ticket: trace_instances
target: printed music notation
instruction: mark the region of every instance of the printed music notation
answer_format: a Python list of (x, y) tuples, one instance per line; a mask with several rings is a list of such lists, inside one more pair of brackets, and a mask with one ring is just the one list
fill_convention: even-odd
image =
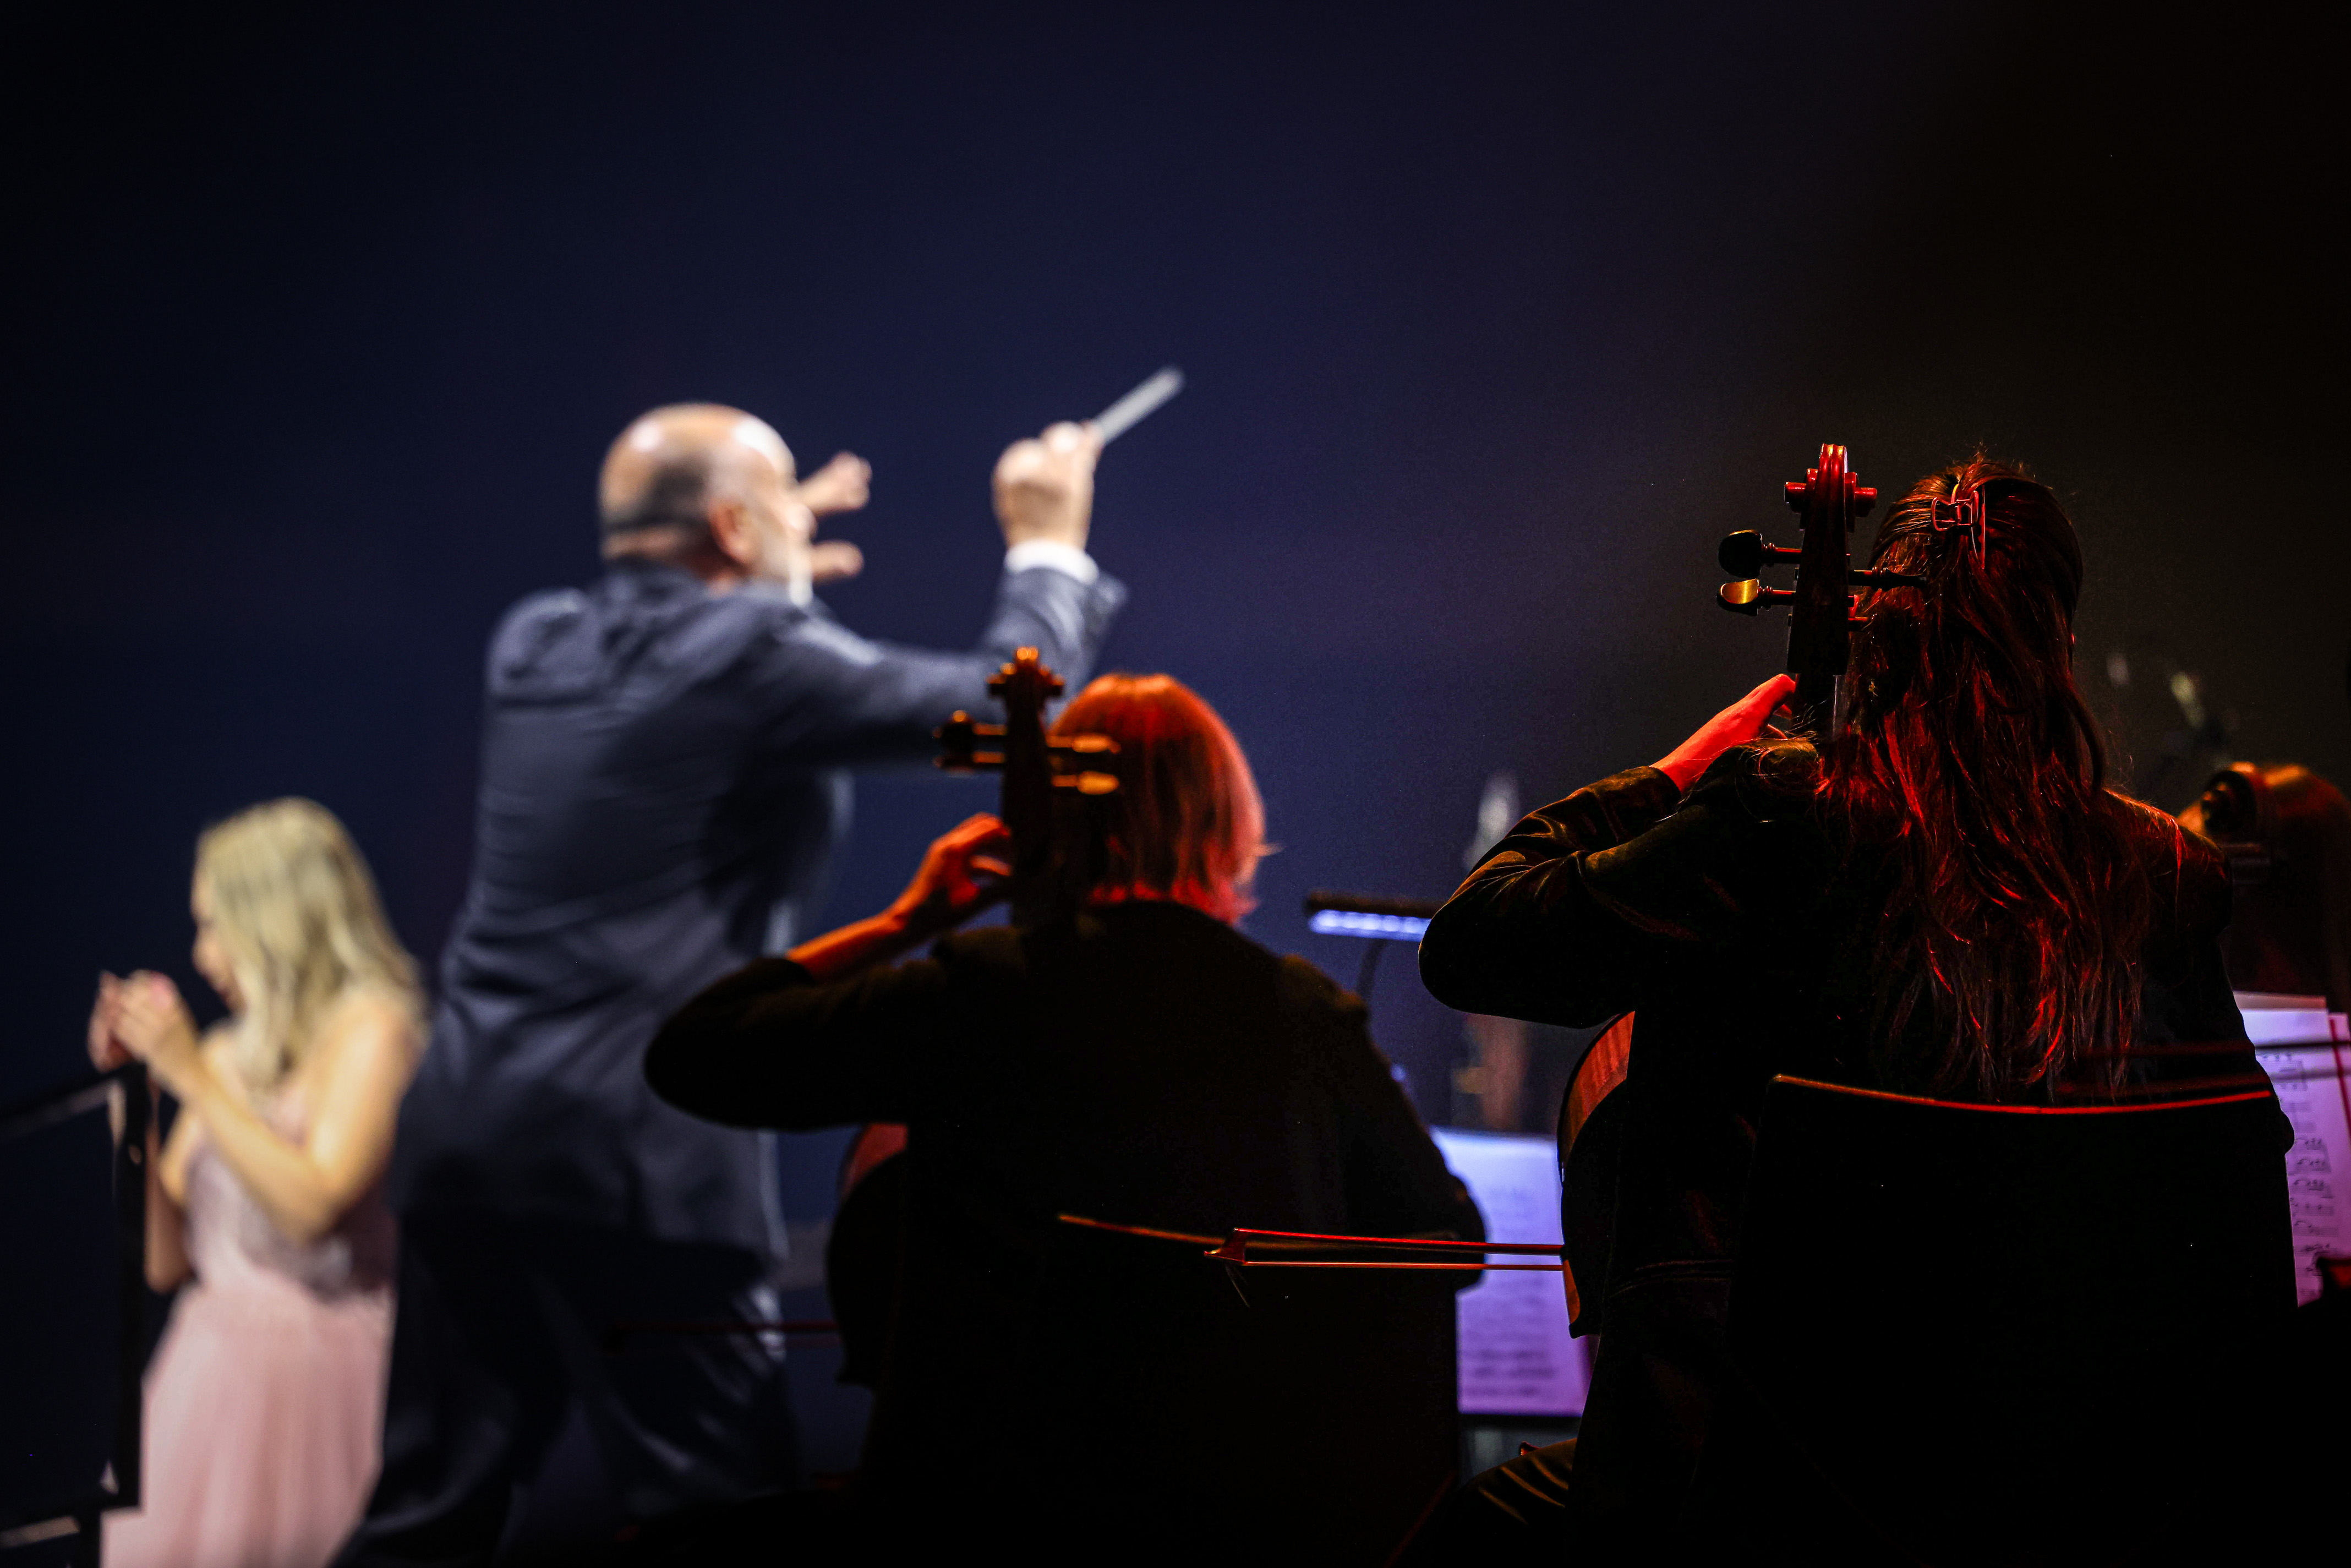
[(2343, 1013), (2328, 1013), (2323, 998), (2240, 992), (2237, 998), (2258, 1061), (2268, 1074), (2295, 1135), (2286, 1157), (2298, 1299), (2306, 1302), (2321, 1293), (2316, 1258), (2351, 1256), (2351, 1215), (2344, 1199), (2351, 1194), (2351, 1030)]
[[(1588, 1385), (1589, 1364), (1584, 1347), (1571, 1338), (1561, 1276), (1555, 1272), (1490, 1272), (1458, 1297), (1458, 1408), (1467, 1414), (1557, 1416), (1582, 1414)], [(1555, 1244), (1560, 1241), (1560, 1185), (1556, 1145), (1551, 1138), (1437, 1128), (1431, 1132), (1452, 1171), (1464, 1181), (1483, 1215), (1489, 1237)]]

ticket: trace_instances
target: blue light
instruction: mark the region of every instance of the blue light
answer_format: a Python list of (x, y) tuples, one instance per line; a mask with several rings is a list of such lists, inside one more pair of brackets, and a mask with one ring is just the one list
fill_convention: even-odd
[(1429, 921), (1422, 917), (1324, 909), (1315, 912), (1310, 918), (1310, 930), (1319, 934), (1416, 942), (1426, 933)]

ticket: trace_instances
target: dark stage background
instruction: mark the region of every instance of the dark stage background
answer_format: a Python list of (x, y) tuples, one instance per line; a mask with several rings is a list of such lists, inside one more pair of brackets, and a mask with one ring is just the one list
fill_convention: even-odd
[[(2230, 754), (2303, 759), (2351, 782), (2341, 560), (2341, 168), (2311, 36), (2279, 15), (2194, 31), (2139, 11), (2068, 19), (2031, 5), (1064, 9), (721, 6), (402, 6), (271, 20), (41, 6), (6, 22), (5, 456), (9, 1029), (0, 1101), (70, 1074), (97, 969), (186, 966), (185, 877), (199, 827), (258, 798), (310, 794), (352, 826), (413, 949), (438, 952), (467, 867), (478, 656), (495, 616), (522, 592), (592, 574), (592, 476), (605, 444), (639, 410), (682, 398), (730, 401), (768, 417), (810, 465), (845, 446), (875, 464), (874, 504), (843, 525), (869, 570), (828, 599), (863, 632), (954, 643), (976, 634), (999, 552), (985, 478), (1008, 439), (1098, 407), (1163, 361), (1181, 363), (1192, 388), (1106, 456), (1093, 548), (1134, 591), (1107, 663), (1177, 673), (1220, 706), (1255, 758), (1279, 842), (1249, 930), (1350, 977), (1360, 948), (1306, 934), (1297, 901), (1316, 884), (1437, 896), (1458, 877), (1485, 779), (1507, 768), (1538, 799), (1656, 755), (1776, 665), (1781, 634), (1717, 612), (1713, 542), (1729, 527), (1787, 528), (1775, 494), (1824, 438), (1849, 442), (1865, 479), (1890, 490), (1978, 444), (2033, 464), (2074, 506), (2094, 568), (2080, 632), (2085, 684), (2114, 716), (2126, 773), (2167, 807), (2192, 798), (2212, 750), (2162, 769), (2186, 723), (2166, 683), (2189, 671)], [(832, 914), (865, 914), (896, 889), (927, 837), (990, 799), (989, 786), (911, 774), (868, 779)], [(1380, 988), (1378, 1030), (1437, 1117), (1460, 1027), (1420, 994), (1399, 952)]]

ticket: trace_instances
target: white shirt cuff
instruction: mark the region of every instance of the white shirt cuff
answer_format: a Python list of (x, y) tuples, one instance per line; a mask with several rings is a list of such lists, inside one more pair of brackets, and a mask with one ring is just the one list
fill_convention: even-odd
[(1076, 547), (1052, 540), (1034, 539), (1011, 547), (1005, 556), (1005, 569), (1008, 573), (1017, 573), (1033, 569), (1043, 568), (1060, 571), (1084, 585), (1093, 585), (1100, 574), (1098, 565), (1087, 552)]

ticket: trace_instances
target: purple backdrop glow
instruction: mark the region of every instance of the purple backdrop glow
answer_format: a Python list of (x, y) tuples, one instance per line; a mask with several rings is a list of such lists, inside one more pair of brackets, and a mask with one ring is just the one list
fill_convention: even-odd
[[(414, 949), (437, 952), (466, 869), (478, 657), (494, 616), (521, 592), (592, 572), (591, 479), (604, 444), (641, 408), (683, 398), (730, 401), (767, 416), (810, 464), (847, 446), (875, 463), (874, 504), (841, 528), (870, 564), (830, 601), (869, 634), (956, 643), (975, 633), (998, 553), (984, 480), (1008, 438), (1094, 409), (1163, 361), (1185, 366), (1191, 390), (1107, 455), (1095, 552), (1135, 591), (1107, 663), (1176, 673), (1218, 704), (1256, 758), (1278, 841), (1250, 930), (1352, 977), (1353, 945), (1306, 934), (1297, 899), (1315, 884), (1437, 896), (1458, 877), (1483, 780), (1506, 767), (1538, 798), (1651, 757), (1775, 664), (1780, 637), (1714, 610), (1712, 542), (1727, 527), (1782, 527), (1771, 496), (1823, 438), (1849, 442), (1865, 479), (1890, 490), (1979, 442), (2035, 464), (2075, 505), (2094, 564), (2084, 672), (2142, 758), (2168, 724), (2160, 675), (2185, 666), (2237, 717), (2238, 748), (2351, 775), (2344, 626), (2321, 541), (2340, 536), (2341, 306), (2319, 259), (2341, 188), (2294, 36), (2112, 35), (2026, 6), (1758, 7), (1061, 10), (455, 7), (263, 23), (81, 10), (5, 23), (11, 65), (5, 521), (13, 563), (7, 915), (15, 1010), (0, 1100), (70, 1073), (96, 969), (185, 966), (184, 878), (195, 831), (255, 799), (308, 793), (353, 826)], [(985, 783), (869, 779), (831, 913), (864, 914), (894, 891), (926, 838), (990, 798)], [(1394, 956), (1381, 985), (1379, 1030), (1436, 1114), (1458, 1033)], [(2118, 694), (2101, 673), (2116, 648), (2142, 673)]]

